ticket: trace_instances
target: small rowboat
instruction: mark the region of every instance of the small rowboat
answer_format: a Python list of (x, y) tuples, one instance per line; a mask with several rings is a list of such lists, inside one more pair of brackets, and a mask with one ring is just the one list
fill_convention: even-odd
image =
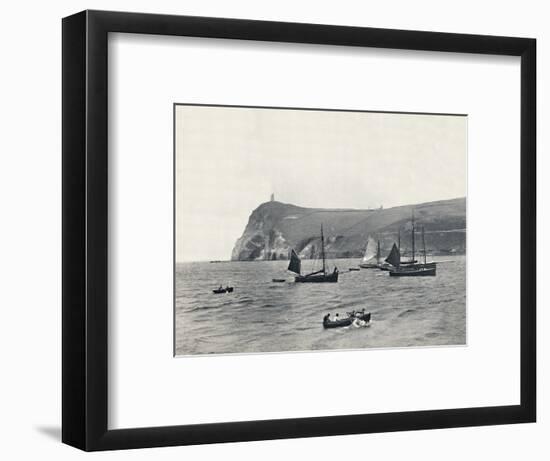
[(361, 269), (353, 267), (348, 269), (350, 271), (358, 271)]
[(350, 312), (348, 317), (336, 320), (332, 320), (326, 319), (323, 320), (323, 326), (325, 329), (343, 327), (350, 326), (355, 320), (359, 320), (363, 321), (367, 323), (369, 322), (371, 317), (371, 313), (369, 312), (366, 313), (362, 311), (363, 312)]
[(233, 292), (234, 288), (232, 287), (228, 287), (222, 288), (224, 287), (219, 287), (218, 289), (214, 289), (213, 292), (214, 294), (231, 293)]
[(274, 278), (273, 277), (272, 282), (278, 283), (282, 283), (286, 282), (286, 279), (280, 279)]

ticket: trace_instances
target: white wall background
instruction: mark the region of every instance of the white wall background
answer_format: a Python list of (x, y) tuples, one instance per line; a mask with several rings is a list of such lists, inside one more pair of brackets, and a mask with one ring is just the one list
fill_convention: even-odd
[[(0, 408), (1, 457), (5, 459), (79, 459), (87, 455), (108, 459), (232, 459), (247, 460), (292, 458), (334, 459), (339, 457), (414, 460), (517, 459), (544, 460), (549, 458), (550, 406), (546, 389), (550, 388), (550, 368), (546, 357), (550, 352), (550, 340), (543, 333), (549, 318), (544, 308), (549, 294), (543, 283), (549, 272), (539, 261), (550, 259), (550, 248), (542, 233), (550, 216), (545, 201), (550, 195), (550, 183), (543, 184), (543, 178), (550, 173), (550, 164), (543, 154), (550, 146), (544, 127), (550, 123), (550, 101), (546, 82), (550, 80), (550, 8), (543, 2), (464, 1), (453, 3), (427, 0), (380, 2), (279, 0), (267, 3), (250, 0), (189, 0), (185, 2), (104, 0), (76, 1), (61, 0), (55, 3), (21, 1), (3, 4), (0, 37), (2, 64), (0, 74), (0, 267), (0, 345), (1, 349)], [(60, 443), (61, 313), (61, 17), (86, 8), (306, 22), (534, 37), (538, 39), (539, 262), (538, 355), (538, 424), (351, 436), (132, 451), (86, 455)]]

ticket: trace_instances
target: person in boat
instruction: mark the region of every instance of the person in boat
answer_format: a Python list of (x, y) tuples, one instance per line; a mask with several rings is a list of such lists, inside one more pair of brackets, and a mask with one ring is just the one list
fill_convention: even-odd
[(335, 315), (335, 321), (341, 320), (339, 319), (339, 315), (337, 312)]
[(364, 308), (359, 311), (355, 310), (350, 311), (352, 312), (347, 312), (348, 317), (359, 318), (360, 318), (364, 315), (365, 311), (365, 309)]
[(330, 320), (330, 313), (326, 314), (323, 318), (323, 323), (328, 323)]

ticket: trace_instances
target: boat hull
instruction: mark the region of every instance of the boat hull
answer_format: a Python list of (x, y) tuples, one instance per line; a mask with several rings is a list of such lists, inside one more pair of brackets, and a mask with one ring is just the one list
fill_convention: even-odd
[(338, 282), (338, 278), (339, 272), (334, 272), (328, 275), (322, 274), (307, 276), (299, 276), (295, 277), (295, 282), (298, 283), (334, 283)]
[(413, 265), (418, 263), (418, 260), (414, 259), (416, 260), (401, 260), (400, 264), (403, 265)]
[(378, 264), (374, 263), (363, 263), (359, 264), (359, 267), (365, 269), (375, 269), (379, 267)]
[(350, 326), (356, 319), (364, 321), (368, 323), (371, 317), (371, 312), (345, 318), (344, 319), (323, 321), (323, 327), (327, 329), (343, 327)]
[(407, 277), (418, 276), (436, 276), (436, 269), (435, 265), (432, 267), (426, 267), (412, 268), (404, 270), (403, 269), (390, 271), (390, 276), (397, 276), (402, 277), (409, 276)]
[(436, 262), (427, 262), (429, 263), (424, 263), (412, 264), (405, 266), (406, 271), (407, 270), (416, 269), (427, 268), (431, 269), (432, 268), (436, 268)]

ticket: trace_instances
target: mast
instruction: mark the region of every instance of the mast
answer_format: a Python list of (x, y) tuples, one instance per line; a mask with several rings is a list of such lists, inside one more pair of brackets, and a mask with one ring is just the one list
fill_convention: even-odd
[(378, 240), (377, 243), (377, 255), (376, 253), (377, 262), (378, 266), (380, 263), (380, 255), (381, 257), (380, 250), (380, 240)]
[(411, 261), (413, 261), (414, 263), (415, 257), (415, 230), (414, 213), (414, 209), (413, 207), (412, 216), (412, 257)]
[(322, 254), (322, 258), (323, 268), (322, 270), (324, 275), (326, 275), (325, 259), (325, 255), (324, 240), (323, 227), (321, 223), (321, 236)]
[(400, 240), (400, 232), (401, 228), (399, 226), (398, 231), (398, 245), (397, 245), (400, 257), (401, 257), (401, 253)]
[(425, 239), (425, 235), (424, 226), (422, 226), (422, 239), (423, 245), (424, 261), (424, 265), (426, 265), (426, 252)]

